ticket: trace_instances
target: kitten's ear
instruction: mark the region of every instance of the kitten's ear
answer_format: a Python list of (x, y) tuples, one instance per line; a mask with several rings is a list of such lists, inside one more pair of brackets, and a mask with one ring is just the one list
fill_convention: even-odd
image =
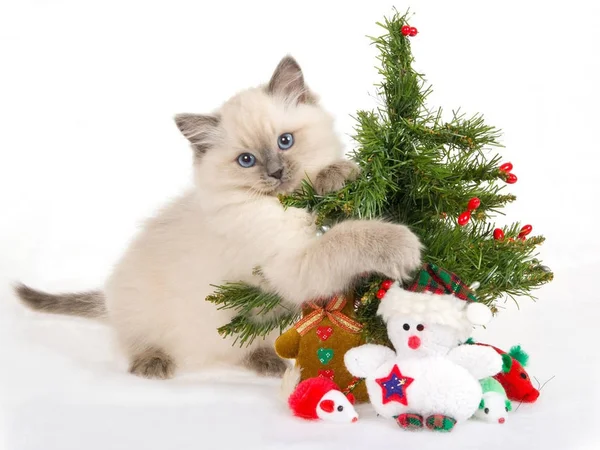
[(220, 119), (217, 115), (201, 115), (184, 113), (175, 116), (175, 123), (183, 135), (189, 140), (198, 156), (203, 154), (214, 144)]
[(267, 89), (270, 94), (282, 96), (293, 101), (295, 103), (312, 103), (314, 99), (305, 84), (303, 74), (299, 65), (295, 59), (288, 55), (281, 60), (275, 70), (268, 85)]

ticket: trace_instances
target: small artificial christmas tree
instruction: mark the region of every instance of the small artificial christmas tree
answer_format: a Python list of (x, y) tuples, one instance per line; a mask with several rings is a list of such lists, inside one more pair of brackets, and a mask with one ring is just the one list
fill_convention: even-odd
[[(280, 199), (283, 205), (309, 209), (316, 212), (318, 225), (325, 231), (336, 222), (353, 218), (367, 219), (380, 218), (408, 225), (421, 239), (425, 247), (423, 259), (458, 275), (468, 283), (478, 283), (477, 297), (497, 312), (496, 300), (502, 297), (532, 296), (531, 291), (552, 279), (553, 275), (536, 257), (536, 249), (545, 239), (541, 236), (528, 236), (532, 226), (516, 223), (499, 229), (490, 220), (504, 205), (515, 200), (515, 196), (504, 192), (506, 185), (517, 181), (510, 163), (501, 164), (501, 158), (491, 149), (499, 146), (499, 130), (486, 124), (480, 114), (470, 117), (454, 112), (450, 120), (444, 122), (441, 109), (433, 111), (426, 107), (425, 101), (431, 89), (425, 85), (423, 76), (414, 70), (410, 42), (419, 32), (408, 24), (407, 15), (396, 14), (379, 24), (386, 32), (372, 40), (379, 52), (379, 73), (383, 79), (376, 89), (382, 104), (374, 111), (358, 111), (355, 139), (358, 145), (352, 156), (361, 169), (361, 176), (337, 192), (319, 196), (307, 181), (300, 192)], [(242, 345), (279, 328), (283, 330), (297, 319), (298, 311), (290, 311), (255, 322), (250, 313), (266, 314), (283, 305), (277, 296), (243, 284), (229, 284), (217, 287), (216, 293), (206, 299), (223, 308), (235, 308), (239, 313), (233, 321), (218, 330), (223, 336), (236, 335)], [(360, 300), (357, 315), (368, 341), (389, 344), (385, 326), (376, 313), (379, 302), (381, 277), (373, 275), (356, 284), (352, 297)]]

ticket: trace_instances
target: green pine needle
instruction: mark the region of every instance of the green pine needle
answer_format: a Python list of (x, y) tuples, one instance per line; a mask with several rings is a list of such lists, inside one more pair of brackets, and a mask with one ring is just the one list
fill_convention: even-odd
[[(506, 174), (498, 170), (503, 160), (499, 154), (501, 131), (487, 123), (481, 114), (467, 115), (458, 110), (452, 111), (448, 118), (441, 108), (429, 108), (425, 101), (432, 91), (421, 74), (415, 70), (410, 38), (402, 35), (401, 29), (407, 22), (408, 14), (395, 13), (378, 24), (383, 30), (382, 35), (370, 39), (378, 51), (380, 81), (376, 86), (379, 103), (373, 111), (358, 111), (354, 117), (356, 146), (351, 158), (361, 167), (361, 176), (334, 193), (319, 196), (309, 181), (304, 182), (297, 193), (279, 198), (283, 206), (307, 209), (315, 213), (318, 225), (331, 225), (346, 219), (368, 219), (379, 218), (408, 225), (421, 239), (425, 246), (423, 259), (455, 273), (468, 284), (479, 282), (477, 297), (495, 312), (501, 307), (500, 299), (534, 298), (532, 292), (554, 277), (537, 258), (537, 248), (545, 239), (541, 236), (530, 236), (524, 241), (518, 237), (522, 225), (518, 222), (502, 228), (506, 238), (495, 241), (493, 217), (502, 213), (502, 208), (517, 198), (506, 191)], [(279, 318), (275, 314), (282, 304), (278, 296), (238, 283), (221, 286), (207, 299), (222, 308), (235, 309), (237, 317), (218, 331), (225, 336), (236, 335), (240, 344), (247, 344), (279, 327), (289, 326), (297, 316), (294, 311), (285, 310)], [(378, 303), (376, 296), (382, 277), (370, 277), (355, 289), (354, 295), (362, 300), (356, 312), (368, 341), (389, 344), (384, 324), (376, 314)], [(482, 202), (466, 226), (457, 226), (457, 219), (473, 196)]]

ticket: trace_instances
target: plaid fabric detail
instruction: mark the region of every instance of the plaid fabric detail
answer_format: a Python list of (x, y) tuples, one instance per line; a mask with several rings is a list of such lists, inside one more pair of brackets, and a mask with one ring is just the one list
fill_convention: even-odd
[(294, 325), (299, 334), (303, 336), (320, 323), (327, 316), (333, 324), (338, 326), (345, 331), (355, 334), (360, 333), (363, 327), (361, 323), (352, 319), (341, 312), (347, 301), (344, 297), (333, 297), (324, 308), (312, 301), (307, 304), (314, 310), (310, 314), (306, 315)]
[(426, 425), (430, 430), (439, 431), (451, 431), (456, 423), (456, 420), (450, 417), (438, 414), (430, 416), (426, 419)]
[(423, 428), (423, 417), (417, 414), (405, 413), (400, 415), (395, 418), (399, 426), (405, 429), (410, 430), (415, 430)]
[(406, 287), (407, 291), (418, 292), (431, 292), (438, 295), (451, 294), (462, 300), (468, 301), (477, 302), (478, 300), (473, 291), (464, 283), (460, 279), (457, 275), (443, 269), (432, 263), (426, 263), (421, 270), (413, 283)]
[(364, 379), (356, 377), (353, 377), (353, 378), (346, 388), (342, 391), (344, 395), (346, 395), (352, 392)]

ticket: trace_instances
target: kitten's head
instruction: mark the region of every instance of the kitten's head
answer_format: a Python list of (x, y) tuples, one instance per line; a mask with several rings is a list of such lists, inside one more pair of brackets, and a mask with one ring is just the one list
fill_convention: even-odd
[(312, 180), (320, 170), (343, 155), (341, 143), (334, 130), (332, 117), (319, 106), (315, 97), (306, 87), (301, 69), (295, 60), (289, 56), (282, 59), (267, 85), (246, 90), (229, 99), (218, 111), (209, 115), (181, 114), (176, 116), (175, 121), (182, 134), (189, 140), (194, 151), (196, 182), (200, 186), (214, 190), (243, 191), (253, 195), (274, 195), (292, 192), (300, 186), (302, 179), (308, 177)]

